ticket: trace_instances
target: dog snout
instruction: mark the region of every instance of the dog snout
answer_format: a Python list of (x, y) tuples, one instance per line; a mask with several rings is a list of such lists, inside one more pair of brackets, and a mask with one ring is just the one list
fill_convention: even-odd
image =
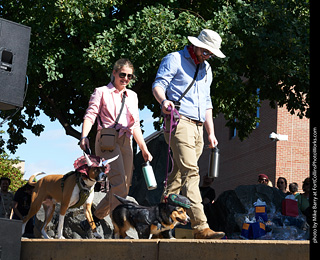
[(182, 218), (181, 217), (181, 222), (184, 222), (185, 224), (189, 222), (190, 222), (190, 218), (187, 214), (186, 212)]

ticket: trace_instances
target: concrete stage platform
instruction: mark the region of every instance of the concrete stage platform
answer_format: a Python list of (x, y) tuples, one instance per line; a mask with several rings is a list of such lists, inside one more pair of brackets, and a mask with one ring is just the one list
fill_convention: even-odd
[(290, 259), (299, 260), (310, 259), (310, 241), (259, 240), (205, 240), (187, 239), (165, 240), (140, 240), (136, 239), (128, 240), (120, 240), (110, 239), (106, 240), (86, 239), (68, 239), (64, 240), (50, 239), (22, 239), (21, 246), (21, 260), (67, 260), (71, 259), (82, 260), (112, 260), (116, 259), (127, 260), (168, 260), (172, 259), (179, 260), (190, 260), (188, 259), (203, 260), (211, 259), (218, 260), (279, 260)]

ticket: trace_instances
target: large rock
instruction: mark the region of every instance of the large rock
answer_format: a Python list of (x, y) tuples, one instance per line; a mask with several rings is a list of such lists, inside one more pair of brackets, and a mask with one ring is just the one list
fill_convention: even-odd
[(270, 213), (272, 211), (281, 211), (281, 203), (283, 199), (278, 189), (270, 187), (266, 185), (260, 184), (258, 185), (244, 185), (238, 186), (235, 190), (231, 190), (223, 192), (218, 198), (214, 204), (209, 204), (205, 205), (205, 212), (207, 216), (208, 220), (208, 224), (215, 230), (223, 230), (229, 235), (235, 232), (239, 232), (239, 226), (237, 223), (236, 218), (237, 214), (252, 214), (254, 209), (253, 204), (255, 202), (259, 199), (267, 203), (267, 213)]
[(259, 199), (263, 201), (267, 204), (267, 211), (269, 212), (275, 208), (276, 211), (281, 211), (281, 204), (284, 197), (283, 193), (280, 193), (279, 189), (267, 186), (268, 185), (261, 184), (257, 184), (259, 185), (244, 185), (238, 186), (235, 190), (235, 192), (242, 205), (244, 206), (246, 210), (248, 210), (252, 207), (253, 203), (257, 201), (257, 199)]
[(259, 199), (266, 203), (268, 218), (269, 222), (266, 223), (268, 232), (264, 239), (288, 239), (292, 240), (299, 239), (308, 239), (308, 226), (305, 218), (301, 213), (297, 218), (284, 216), (281, 213), (281, 207), (284, 196), (278, 189), (262, 184), (256, 185), (243, 185), (239, 186), (234, 190), (224, 191), (213, 204), (207, 204), (204, 206), (210, 228), (214, 230), (226, 232), (227, 237), (232, 238), (239, 238), (242, 227), (246, 217), (252, 220), (255, 215), (253, 203)]
[(214, 230), (220, 231), (224, 231), (228, 236), (239, 229), (235, 220), (235, 213), (240, 213), (244, 214), (246, 211), (244, 206), (239, 199), (236, 194), (234, 190), (230, 190), (222, 193), (218, 198), (214, 204), (208, 204), (204, 205), (205, 215), (206, 213), (209, 226)]

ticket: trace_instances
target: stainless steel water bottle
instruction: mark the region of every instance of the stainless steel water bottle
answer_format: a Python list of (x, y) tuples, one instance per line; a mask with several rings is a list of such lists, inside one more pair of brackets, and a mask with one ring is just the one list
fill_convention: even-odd
[(149, 161), (146, 162), (142, 164), (142, 169), (145, 180), (148, 190), (152, 190), (157, 188), (157, 184), (154, 173)]
[(218, 177), (219, 171), (219, 149), (216, 147), (214, 147), (211, 151), (209, 159), (208, 176), (210, 178), (214, 178)]

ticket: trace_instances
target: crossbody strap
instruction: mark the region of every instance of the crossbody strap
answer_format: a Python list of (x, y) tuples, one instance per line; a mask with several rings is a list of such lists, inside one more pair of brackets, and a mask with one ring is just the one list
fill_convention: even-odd
[(126, 95), (126, 92), (123, 92), (122, 98), (122, 102), (121, 106), (120, 111), (115, 121), (115, 123), (114, 127), (118, 124), (120, 117), (124, 107)]
[(179, 102), (180, 102), (182, 98), (183, 98), (193, 85), (196, 80), (199, 69), (200, 64), (198, 64), (196, 68), (196, 72), (195, 73), (192, 81), (189, 85), (188, 87), (183, 93), (180, 97), (178, 101)]
[[(123, 91), (122, 100), (120, 111), (115, 121), (115, 125), (113, 127), (115, 128), (118, 123), (124, 107), (126, 95), (126, 90), (124, 93)], [(100, 116), (100, 112), (98, 115), (98, 118), (100, 122), (101, 128), (102, 126), (102, 121)]]

